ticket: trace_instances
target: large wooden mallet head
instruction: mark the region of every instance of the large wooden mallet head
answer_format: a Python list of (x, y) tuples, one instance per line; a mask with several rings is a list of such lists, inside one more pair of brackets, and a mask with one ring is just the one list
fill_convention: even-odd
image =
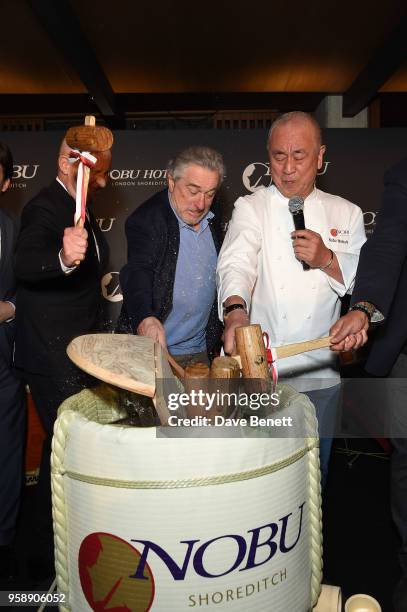
[[(108, 151), (112, 147), (113, 141), (113, 134), (109, 129), (102, 126), (96, 126), (96, 121), (94, 116), (90, 115), (85, 117), (85, 121), (84, 125), (74, 126), (67, 131), (65, 138), (67, 145), (73, 150), (69, 156), (77, 159), (74, 161), (79, 161), (77, 178), (76, 193), (76, 206), (74, 220), (76, 226), (83, 227), (85, 223), (87, 193), (90, 174), (90, 168), (94, 166), (97, 162), (97, 156), (93, 155)], [(74, 264), (79, 265), (79, 260)]]
[(103, 126), (96, 126), (93, 115), (85, 118), (85, 124), (76, 126), (69, 128), (66, 134), (65, 139), (69, 147), (83, 151), (87, 151), (91, 153), (107, 151), (113, 146), (113, 135), (110, 129)]

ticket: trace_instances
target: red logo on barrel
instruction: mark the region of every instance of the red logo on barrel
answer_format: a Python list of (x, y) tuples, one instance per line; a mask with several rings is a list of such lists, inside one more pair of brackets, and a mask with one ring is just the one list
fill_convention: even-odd
[(146, 562), (144, 566), (143, 580), (137, 580), (133, 577), (138, 567), (141, 555), (138, 550), (124, 540), (111, 534), (101, 532), (89, 534), (81, 543), (78, 558), (79, 573), (82, 589), (88, 604), (94, 612), (149, 612), (154, 599), (155, 588), (154, 579), (150, 568)]

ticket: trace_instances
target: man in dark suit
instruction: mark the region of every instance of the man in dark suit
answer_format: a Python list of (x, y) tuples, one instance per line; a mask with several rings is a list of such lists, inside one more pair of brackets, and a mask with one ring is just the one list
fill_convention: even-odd
[(407, 387), (407, 158), (385, 173), (385, 189), (381, 208), (376, 218), (375, 232), (362, 248), (351, 303), (350, 312), (336, 322), (330, 331), (334, 350), (357, 349), (366, 342), (369, 323), (377, 324), (371, 349), (365, 365), (366, 372), (375, 377), (383, 377), (382, 382), (375, 381), (375, 395), (381, 404), (379, 408), (386, 413), (389, 424), (386, 435), (390, 435), (393, 447), (391, 462), (391, 502), (393, 518), (399, 532), (402, 543), (399, 556), (402, 578), (394, 594), (395, 612), (405, 612), (407, 608)]
[[(6, 588), (8, 579), (12, 571), (11, 562), (11, 551), (17, 520), (23, 476), (23, 457), (25, 426), (25, 412), (23, 387), (12, 366), (12, 359), (14, 340), (15, 288), (15, 280), (13, 266), (13, 257), (16, 235), (14, 222), (0, 208), (0, 467), (0, 587)], [(13, 170), (13, 162), (11, 154), (7, 146), (0, 142), (0, 192), (3, 196), (10, 186)]]
[(182, 366), (198, 361), (208, 361), (219, 347), (221, 328), (216, 309), (216, 263), (221, 244), (220, 210), (214, 199), (223, 178), (224, 168), (221, 154), (207, 147), (191, 147), (179, 153), (170, 163), (168, 171), (168, 189), (158, 193), (145, 202), (131, 214), (126, 223), (126, 233), (128, 244), (128, 262), (121, 272), (120, 278), (123, 295), (123, 306), (118, 326), (119, 330), (150, 337), (169, 350)]
[[(16, 274), (19, 282), (17, 294), (16, 337), (15, 364), (21, 369), (30, 388), (33, 400), (47, 435), (43, 449), (37, 494), (38, 498), (36, 522), (38, 534), (42, 539), (40, 546), (49, 556), (32, 560), (33, 573), (40, 578), (50, 573), (53, 566), (52, 551), (52, 532), (50, 486), (50, 445), (58, 407), (63, 400), (89, 385), (89, 378), (72, 364), (66, 354), (66, 347), (75, 336), (101, 330), (101, 293), (100, 282), (108, 257), (107, 245), (92, 213), (88, 208), (84, 227), (74, 226), (75, 203), (78, 162), (64, 139), (59, 152), (57, 178), (50, 186), (44, 189), (23, 208), (21, 226), (16, 249)], [(91, 152), (98, 160), (90, 172), (88, 197), (90, 201), (97, 190), (106, 186), (111, 162), (111, 151)]]

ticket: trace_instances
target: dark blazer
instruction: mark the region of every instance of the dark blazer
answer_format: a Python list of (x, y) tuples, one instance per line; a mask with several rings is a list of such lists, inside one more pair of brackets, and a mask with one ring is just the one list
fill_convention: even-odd
[(386, 317), (384, 324), (380, 325), (376, 331), (371, 351), (366, 364), (366, 371), (379, 376), (388, 374), (407, 341), (407, 158), (387, 171), (384, 178), (385, 187), (381, 208), (376, 218), (376, 226), (373, 235), (362, 247), (351, 304), (360, 301), (368, 301), (374, 304)]
[[(173, 291), (180, 238), (179, 223), (170, 206), (167, 189), (156, 194), (135, 210), (128, 218), (125, 226), (128, 245), (128, 262), (121, 271), (120, 280), (123, 296), (123, 305), (118, 324), (118, 330), (134, 333), (141, 321), (148, 316), (153, 316), (164, 322), (172, 310)], [(217, 314), (217, 300), (215, 299), (210, 314), (206, 330), (207, 353), (211, 356), (219, 346), (222, 327)], [(220, 250), (222, 239), (219, 206), (215, 201), (211, 208), (215, 215), (209, 222), (217, 254)]]
[[(13, 267), (13, 253), (17, 234), (16, 225), (12, 219), (2, 210), (0, 210), (0, 230), (1, 240), (0, 263), (0, 301), (9, 301), (15, 303), (16, 282)], [(0, 360), (2, 364), (1, 371), (3, 367), (11, 367), (14, 337), (14, 321), (0, 323)]]
[[(26, 414), (24, 388), (12, 365), (14, 334), (14, 321), (4, 322), (0, 323), (0, 476), (0, 524), (1, 544), (9, 543), (12, 538), (16, 527), (24, 470), (24, 447)], [(15, 296), (15, 280), (13, 268), (13, 254), (17, 231), (16, 224), (0, 209), (1, 254), (0, 259), (0, 300), (14, 302)]]
[[(18, 281), (16, 312), (16, 348), (15, 361), (17, 366), (31, 373), (63, 377), (65, 372), (69, 372), (71, 365), (66, 355), (66, 346), (75, 336), (99, 330), (101, 321), (101, 294), (100, 281), (107, 262), (108, 250), (105, 240), (92, 214), (85, 224), (88, 234), (88, 247), (85, 259), (71, 274), (63, 274), (58, 257), (65, 227), (72, 227), (75, 209), (75, 201), (58, 182), (54, 181), (49, 187), (44, 189), (23, 208), (16, 252), (16, 274)], [(100, 255), (99, 262), (92, 230), (96, 238)]]

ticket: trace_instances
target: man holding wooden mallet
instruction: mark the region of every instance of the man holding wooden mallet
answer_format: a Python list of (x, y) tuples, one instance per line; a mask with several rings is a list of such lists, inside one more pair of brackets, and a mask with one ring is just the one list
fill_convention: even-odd
[(30, 568), (34, 578), (39, 580), (53, 572), (53, 549), (50, 488), (50, 446), (57, 410), (62, 401), (90, 384), (89, 378), (72, 364), (66, 354), (66, 347), (75, 336), (101, 330), (101, 294), (100, 283), (108, 257), (107, 245), (89, 206), (95, 193), (106, 186), (111, 163), (112, 133), (107, 128), (91, 125), (84, 125), (68, 129), (59, 151), (56, 179), (29, 202), (23, 209), (16, 253), (16, 273), (19, 284), (17, 294), (15, 364), (22, 370), (47, 435), (43, 448), (34, 520), (38, 543)]
[[(225, 321), (224, 346), (225, 352), (233, 354), (235, 348), (234, 335), (236, 327), (258, 322), (268, 335), (272, 347), (326, 336), (340, 311), (340, 298), (351, 290), (355, 277), (360, 249), (365, 240), (365, 235), (362, 212), (357, 206), (340, 197), (325, 193), (315, 187), (316, 174), (322, 168), (325, 147), (322, 143), (320, 127), (312, 116), (301, 112), (292, 112), (281, 116), (272, 124), (267, 143), (273, 185), (237, 200), (233, 214), (218, 261), (219, 316)], [(321, 436), (321, 460), (322, 482), (326, 479), (332, 439), (333, 419), (339, 397), (340, 381), (335, 355), (328, 349), (321, 349), (281, 360), (278, 365), (280, 376), (299, 390), (307, 393), (316, 406)]]

